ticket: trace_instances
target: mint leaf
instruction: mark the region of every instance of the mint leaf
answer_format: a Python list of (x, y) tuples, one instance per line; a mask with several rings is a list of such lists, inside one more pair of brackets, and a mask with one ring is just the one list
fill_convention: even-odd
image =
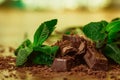
[(33, 63), (35, 64), (39, 64), (50, 65), (53, 61), (54, 57), (55, 59), (55, 54), (59, 47), (57, 46), (51, 46), (53, 47), (50, 46), (44, 45), (40, 47), (34, 47), (34, 51), (36, 52), (36, 56), (34, 58)]
[(120, 20), (116, 20), (111, 22), (106, 26), (106, 31), (109, 32), (111, 31), (116, 32), (120, 30)]
[(113, 43), (111, 44), (107, 44), (103, 51), (104, 51), (104, 54), (108, 57), (114, 60), (116, 63), (120, 64), (120, 48), (116, 45), (118, 44)]
[(47, 65), (48, 65), (48, 66), (52, 64), (54, 57), (48, 55), (42, 52), (34, 52), (34, 58), (33, 56), (34, 60), (33, 58), (32, 61), (34, 64)]
[(34, 40), (33, 45), (36, 46), (41, 46), (44, 41), (48, 38), (55, 28), (55, 26), (57, 23), (57, 19), (52, 19), (54, 20), (47, 21), (41, 24), (37, 30), (34, 35)]
[(116, 38), (116, 37), (120, 31), (120, 20), (116, 20), (116, 21), (111, 22), (106, 26), (106, 30), (108, 33), (108, 43), (112, 43)]
[(15, 55), (17, 56), (16, 61), (16, 66), (20, 66), (24, 64), (27, 60), (27, 57), (31, 54), (32, 50), (32, 44), (30, 40), (28, 39), (26, 39), (15, 51)]
[(44, 45), (40, 47), (36, 47), (32, 48), (35, 50), (33, 51), (39, 51), (47, 54), (50, 55), (56, 52), (59, 47), (57, 46), (51, 46), (53, 47), (50, 46)]
[(103, 21), (99, 22), (92, 22), (88, 24), (83, 27), (83, 31), (86, 36), (96, 42), (96, 41), (103, 40), (106, 38), (106, 34), (104, 30), (106, 25), (107, 25), (107, 22), (106, 21)]
[[(35, 56), (34, 59), (32, 60), (34, 64), (48, 65), (49, 67), (51, 65), (55, 57), (55, 55), (57, 48), (55, 49), (55, 47), (51, 47), (51, 49), (50, 48), (48, 49), (49, 48), (46, 48), (46, 52), (44, 54), (44, 51), (38, 51), (37, 50), (36, 55), (34, 53)], [(52, 48), (53, 49), (55, 50), (53, 51), (51, 51)], [(50, 51), (48, 51), (49, 49), (50, 49)], [(45, 50), (45, 47), (44, 48)]]
[(14, 53), (15, 53), (16, 57), (18, 53), (18, 52), (21, 48), (30, 47), (32, 46), (32, 42), (28, 39), (27, 39), (23, 42), (22, 43), (17, 49), (16, 49)]
[(33, 49), (28, 47), (24, 47), (26, 48), (20, 48), (18, 52), (18, 54), (16, 60), (16, 66), (20, 66), (24, 64), (27, 60), (29, 55), (32, 53)]
[(59, 48), (58, 46), (52, 46), (51, 50), (51, 54), (55, 56), (55, 54)]
[(99, 22), (92, 22), (88, 24), (83, 27), (83, 31), (85, 35), (96, 43), (96, 47), (99, 48), (101, 48), (105, 43), (105, 39), (107, 36), (106, 32), (105, 31), (106, 28), (105, 28), (108, 23), (105, 21), (101, 21)]
[(45, 45), (43, 46), (34, 48), (34, 51), (40, 52), (38, 53), (37, 53), (33, 61), (33, 63), (38, 64), (50, 65), (53, 61), (54, 57), (55, 59), (55, 54), (59, 47), (57, 46), (51, 46), (53, 47)]
[(108, 43), (111, 43), (116, 41), (120, 39), (120, 31), (118, 32), (110, 31), (108, 34)]

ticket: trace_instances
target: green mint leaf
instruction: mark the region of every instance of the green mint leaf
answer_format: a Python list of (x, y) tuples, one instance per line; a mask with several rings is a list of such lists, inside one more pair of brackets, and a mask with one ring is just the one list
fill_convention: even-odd
[(115, 32), (120, 30), (120, 20), (115, 20), (117, 21), (113, 21), (109, 23), (106, 27), (106, 31), (108, 32), (112, 31)]
[(32, 46), (32, 44), (30, 40), (28, 39), (27, 39), (23, 42), (22, 43), (15, 51), (16, 52), (14, 52), (17, 57), (18, 51), (22, 48), (28, 47)]
[(35, 50), (33, 51), (39, 51), (44, 53), (50, 55), (53, 53), (55, 53), (58, 49), (60, 47), (56, 46), (54, 46), (50, 47), (52, 46), (43, 45), (41, 46), (32, 48)]
[(55, 57), (56, 53), (56, 51), (57, 51), (59, 47), (57, 46), (51, 46), (53, 47), (50, 46), (44, 45), (40, 47), (35, 47), (33, 48), (35, 52), (37, 52), (36, 56), (34, 58), (33, 63), (38, 64), (51, 65)]
[(106, 37), (105, 30), (104, 32), (105, 27), (107, 24), (107, 22), (106, 21), (102, 21), (100, 22), (92, 22), (88, 24), (83, 27), (83, 31), (86, 36), (94, 41), (104, 40)]
[(113, 32), (111, 30), (108, 34), (108, 42), (106, 43), (110, 43), (109, 44), (113, 42), (117, 39), (118, 35), (118, 32)]
[(108, 23), (105, 21), (101, 21), (99, 22), (92, 22), (88, 24), (83, 27), (83, 31), (85, 35), (96, 43), (96, 48), (101, 48), (105, 43), (105, 38), (107, 37), (107, 33), (106, 35), (105, 30), (107, 28), (105, 28)]
[(48, 66), (52, 64), (54, 58), (51, 56), (41, 52), (38, 52), (34, 53), (35, 57), (34, 55), (34, 59), (32, 59), (32, 61), (34, 64), (47, 65), (48, 65)]
[(33, 49), (30, 47), (26, 47), (24, 48), (20, 48), (18, 52), (18, 54), (16, 58), (16, 66), (22, 66), (27, 60), (29, 55), (32, 53)]
[(106, 30), (108, 33), (108, 43), (112, 43), (116, 38), (116, 36), (120, 31), (120, 20), (116, 20), (116, 21), (111, 22), (106, 26)]
[(34, 40), (33, 45), (36, 46), (41, 46), (44, 41), (48, 38), (55, 28), (55, 26), (57, 23), (57, 19), (52, 19), (54, 20), (47, 21), (41, 24), (37, 30), (34, 35)]
[(34, 49), (33, 47), (34, 51), (38, 51), (49, 55), (50, 53), (51, 55), (51, 47), (46, 45), (41, 45), (43, 46), (34, 47)]
[(51, 47), (52, 49), (51, 48), (51, 53), (54, 57), (55, 55), (55, 54), (59, 48), (58, 46), (53, 46)]
[(120, 48), (114, 43), (110, 44), (107, 44), (103, 51), (106, 56), (112, 59), (117, 63), (120, 64)]

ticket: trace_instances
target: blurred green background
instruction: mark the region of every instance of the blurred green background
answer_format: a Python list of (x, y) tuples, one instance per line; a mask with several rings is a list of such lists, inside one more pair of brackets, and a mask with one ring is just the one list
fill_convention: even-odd
[[(96, 21), (105, 20), (109, 21), (114, 18), (119, 17), (120, 17), (120, 0), (0, 0), (0, 44), (7, 45), (18, 46), (24, 39), (26, 37), (31, 38), (29, 39), (33, 40), (33, 35), (35, 31), (42, 22), (56, 18), (58, 19), (58, 23), (56, 27), (57, 27), (53, 35), (53, 38), (50, 40), (53, 41), (53, 42), (57, 40), (56, 36), (65, 32), (65, 30), (70, 28), (74, 30), (79, 31), (79, 29), (78, 28), (92, 21)], [(53, 43), (48, 40), (50, 45), (51, 44)], [(57, 33), (58, 35), (56, 35)]]

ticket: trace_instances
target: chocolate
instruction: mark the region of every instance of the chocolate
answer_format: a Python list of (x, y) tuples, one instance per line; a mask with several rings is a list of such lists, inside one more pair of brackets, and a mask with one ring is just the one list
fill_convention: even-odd
[(85, 61), (90, 68), (94, 70), (108, 70), (108, 61), (104, 55), (96, 50), (94, 47), (88, 47), (85, 55), (84, 56)]
[(74, 63), (75, 66), (78, 66), (82, 64), (85, 64), (85, 60), (83, 59), (83, 55), (81, 54), (79, 55), (77, 55), (73, 58), (75, 58)]
[(68, 54), (69, 55), (74, 55), (75, 51), (76, 52), (78, 51), (73, 47), (69, 46), (67, 46), (63, 48), (62, 49), (61, 51), (62, 55), (63, 56)]
[(85, 53), (86, 49), (86, 41), (83, 42), (82, 41), (80, 45), (79, 45), (77, 54), (80, 54)]
[(63, 38), (62, 38), (64, 42), (66, 40), (71, 41), (72, 45), (72, 47), (78, 48), (81, 42), (81, 38), (77, 35), (63, 35)]
[[(85, 53), (86, 47), (87, 42), (86, 44), (87, 41), (81, 36), (81, 37), (77, 35), (63, 35), (63, 36), (62, 40), (57, 42), (57, 43), (54, 44), (58, 46), (59, 46), (59, 50), (57, 54), (58, 55), (65, 56), (66, 55), (71, 55), (72, 54), (73, 55)], [(60, 56), (58, 56), (58, 57), (59, 57)]]
[(73, 47), (71, 42), (67, 40), (64, 41), (58, 41), (55, 45), (59, 46), (59, 49), (56, 55), (57, 55), (57, 57), (68, 55), (75, 55), (73, 54), (77, 52), (77, 49)]
[(72, 67), (73, 63), (73, 59), (71, 58), (55, 58), (55, 59), (51, 67), (52, 70), (55, 71), (59, 72), (70, 71), (70, 70)]

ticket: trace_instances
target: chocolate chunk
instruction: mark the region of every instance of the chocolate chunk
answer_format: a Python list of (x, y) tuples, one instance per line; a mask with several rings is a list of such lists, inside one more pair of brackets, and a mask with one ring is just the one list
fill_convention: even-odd
[(86, 46), (87, 42), (84, 38), (84, 37), (77, 35), (63, 35), (63, 36), (62, 40), (57, 42), (57, 43), (54, 44), (58, 46), (59, 46), (59, 51), (57, 53), (57, 57), (68, 55), (70, 55), (71, 56), (80, 54), (85, 53), (86, 49)]
[(62, 48), (61, 52), (62, 56), (67, 55), (67, 54), (70, 55), (74, 55), (75, 52), (77, 52), (77, 48), (76, 50), (75, 48), (70, 46), (65, 46), (67, 47)]
[(85, 55), (84, 56), (85, 61), (90, 68), (94, 70), (108, 70), (108, 61), (104, 55), (96, 50), (94, 47), (88, 47)]
[(71, 58), (55, 58), (55, 59), (51, 67), (52, 70), (55, 71), (59, 72), (70, 71), (71, 67), (72, 69), (73, 59)]
[(82, 42), (81, 43), (79, 46), (77, 54), (80, 54), (85, 53), (86, 49), (86, 41)]
[(55, 45), (59, 46), (59, 49), (56, 55), (58, 57), (67, 55), (71, 55), (72, 53), (72, 55), (77, 52), (77, 49), (73, 47), (72, 48), (72, 43), (70, 41), (66, 40), (64, 41), (58, 41)]
[(63, 35), (63, 41), (67, 40), (71, 42), (72, 43), (72, 47), (78, 48), (80, 44), (81, 40), (81, 38), (77, 35)]

